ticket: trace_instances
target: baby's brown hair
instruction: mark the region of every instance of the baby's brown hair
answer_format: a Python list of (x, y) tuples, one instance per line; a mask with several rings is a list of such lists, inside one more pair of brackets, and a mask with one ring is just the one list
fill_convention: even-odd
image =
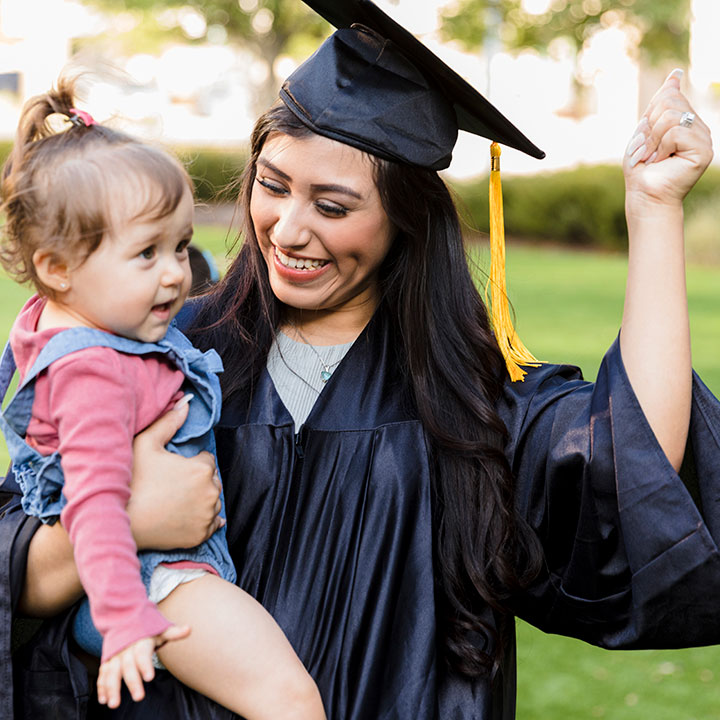
[[(0, 189), (0, 210), (5, 216), (0, 243), (0, 262), (7, 272), (19, 282), (31, 282), (40, 294), (53, 297), (53, 291), (41, 282), (34, 267), (33, 256), (37, 250), (48, 250), (65, 262), (80, 264), (99, 247), (104, 236), (112, 231), (110, 218), (114, 192), (120, 202), (127, 190), (141, 194), (135, 219), (153, 220), (165, 217), (175, 210), (188, 186), (192, 191), (192, 182), (179, 161), (160, 148), (154, 147), (123, 133), (95, 123), (74, 111), (75, 82), (63, 77), (50, 92), (30, 99), (23, 108), (13, 148), (3, 168)], [(50, 117), (57, 114), (73, 119), (65, 130), (57, 131), (51, 126)]]

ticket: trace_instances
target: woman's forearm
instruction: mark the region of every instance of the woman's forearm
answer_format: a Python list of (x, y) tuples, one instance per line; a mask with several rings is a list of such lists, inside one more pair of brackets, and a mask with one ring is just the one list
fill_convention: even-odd
[(620, 342), (622, 357), (631, 383), (646, 417), (661, 447), (677, 471), (684, 456), (690, 418), (692, 377), (690, 339), (685, 276), (682, 203), (651, 207), (639, 211), (632, 207), (628, 198), (629, 257), (627, 286)]
[(53, 525), (44, 525), (39, 528), (31, 540), (28, 552), (25, 581), (19, 601), (19, 612), (34, 617), (48, 617), (63, 611), (83, 595), (83, 589), (78, 576), (71, 545), (67, 534), (58, 521)]

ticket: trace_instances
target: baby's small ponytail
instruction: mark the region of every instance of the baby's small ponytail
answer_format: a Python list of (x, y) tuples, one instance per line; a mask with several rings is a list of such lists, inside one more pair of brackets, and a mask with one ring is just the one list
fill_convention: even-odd
[[(49, 123), (49, 118), (56, 114), (65, 115), (69, 120), (72, 116), (75, 103), (74, 96), (75, 92), (74, 81), (68, 78), (60, 78), (55, 88), (44, 94), (33, 97), (24, 105), (19, 121), (13, 148), (3, 168), (3, 182), (2, 195), (3, 199), (11, 195), (14, 184), (11, 179), (12, 175), (21, 168), (28, 153), (36, 142), (56, 134), (57, 130)], [(10, 187), (5, 187), (6, 180), (10, 180)]]

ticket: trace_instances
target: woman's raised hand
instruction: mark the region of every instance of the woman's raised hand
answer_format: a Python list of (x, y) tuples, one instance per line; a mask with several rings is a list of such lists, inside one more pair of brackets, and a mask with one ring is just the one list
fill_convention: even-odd
[(221, 508), (220, 494), (221, 486), (213, 456), (207, 451), (189, 459), (166, 450), (165, 446), (187, 418), (188, 408), (186, 404), (168, 412), (136, 437), (133, 446), (134, 460), (131, 498), (128, 507), (132, 531), (139, 549), (166, 550), (197, 545), (209, 538), (225, 521), (218, 516)]
[(626, 207), (630, 213), (636, 210), (643, 212), (645, 205), (678, 205), (703, 173), (713, 157), (710, 129), (695, 113), (680, 88), (683, 70), (677, 69), (672, 71), (650, 102), (627, 147), (624, 159), (624, 168), (626, 183)]

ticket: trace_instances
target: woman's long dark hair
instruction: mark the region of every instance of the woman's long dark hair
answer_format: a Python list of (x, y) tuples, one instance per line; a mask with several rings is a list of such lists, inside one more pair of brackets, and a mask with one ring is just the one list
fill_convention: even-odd
[[(448, 659), (455, 670), (469, 676), (484, 675), (499, 664), (503, 646), (492, 623), (483, 620), (482, 611), (489, 605), (505, 626), (507, 619), (506, 600), (533, 577), (541, 561), (536, 537), (514, 510), (514, 481), (504, 452), (507, 430), (494, 409), (508, 377), (504, 361), (494, 339), (485, 308), (468, 269), (458, 216), (447, 187), (435, 172), (374, 158), (376, 183), (386, 212), (398, 232), (381, 272), (383, 304), (403, 344), (398, 357), (406, 366), (417, 411), (430, 442), (433, 456), (436, 582), (442, 598), (440, 624)], [(274, 298), (249, 212), (256, 160), (269, 134), (277, 132), (300, 138), (312, 133), (281, 104), (262, 115), (253, 132), (250, 158), (242, 180), (239, 200), (244, 216), (245, 242), (224, 280), (204, 302), (190, 337), (201, 346), (217, 348), (227, 369), (222, 375), (226, 399), (252, 386), (263, 366), (281, 317), (281, 304)]]

